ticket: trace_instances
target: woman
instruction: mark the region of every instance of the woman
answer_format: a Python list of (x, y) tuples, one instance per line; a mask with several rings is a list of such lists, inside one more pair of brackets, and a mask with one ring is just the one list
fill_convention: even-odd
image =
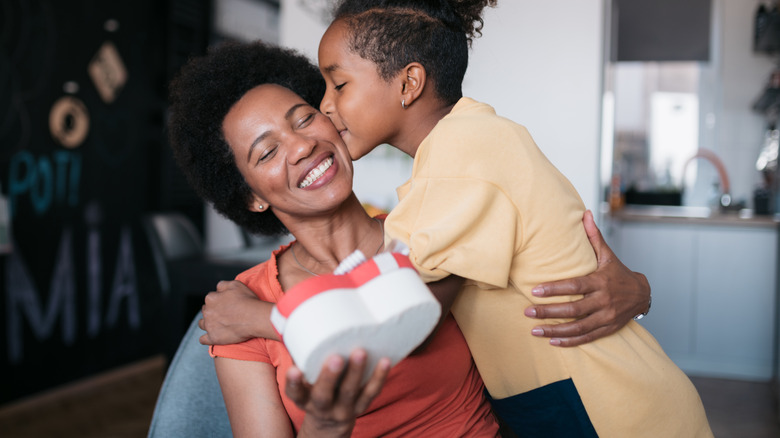
[[(314, 108), (324, 92), (318, 71), (305, 58), (257, 43), (226, 45), (187, 65), (172, 86), (170, 130), (175, 155), (194, 188), (221, 213), (253, 232), (271, 234), (288, 231), (298, 240), (276, 251), (270, 260), (238, 276), (265, 301), (276, 301), (286, 289), (315, 274), (335, 269), (339, 261), (357, 249), (371, 255), (381, 248), (383, 234), (381, 221), (369, 218), (352, 191), (352, 166), (347, 150), (329, 119)], [(483, 396), (483, 387), (455, 321), (448, 317), (425, 351), (401, 362), (388, 372), (388, 361), (381, 361), (368, 385), (359, 387), (366, 353), (356, 350), (347, 363), (340, 357), (330, 357), (312, 388), (304, 385), (287, 352), (279, 342), (256, 339), (237, 345), (213, 347), (215, 361), (234, 436), (353, 436), (401, 436), (426, 432), (451, 436), (497, 436), (498, 426)], [(318, 266), (305, 264), (316, 259)]]

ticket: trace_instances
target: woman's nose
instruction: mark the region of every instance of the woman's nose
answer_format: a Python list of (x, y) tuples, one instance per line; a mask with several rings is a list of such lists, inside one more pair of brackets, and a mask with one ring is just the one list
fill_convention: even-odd
[(294, 164), (311, 155), (317, 143), (316, 139), (309, 136), (297, 134), (292, 140), (292, 146), (290, 156), (290, 162)]

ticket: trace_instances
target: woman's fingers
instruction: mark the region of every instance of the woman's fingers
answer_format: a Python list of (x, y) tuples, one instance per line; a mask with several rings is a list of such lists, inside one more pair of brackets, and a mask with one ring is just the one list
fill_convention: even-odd
[(296, 367), (292, 366), (288, 371), (286, 375), (285, 392), (289, 398), (299, 406), (303, 406), (306, 402), (308, 398), (308, 388), (304, 381), (302, 372)]
[(327, 358), (317, 379), (311, 389), (310, 402), (315, 410), (322, 411), (326, 411), (331, 409), (338, 391), (342, 373), (344, 370), (344, 359), (336, 354)]
[(360, 348), (351, 353), (347, 361), (337, 355), (330, 356), (326, 360), (316, 382), (312, 386), (306, 383), (300, 370), (294, 367), (288, 371), (285, 390), (288, 396), (301, 408), (323, 420), (327, 419), (335, 421), (350, 421), (365, 410), (373, 399), (378, 395), (390, 369), (390, 363), (389, 359), (384, 358), (379, 361), (367, 383), (363, 384), (363, 377), (368, 360), (367, 353)]
[(338, 389), (338, 397), (337, 401), (345, 407), (352, 410), (353, 405), (361, 390), (362, 382), (367, 356), (366, 352), (359, 348), (351, 353), (347, 366), (340, 385)]
[(387, 358), (381, 358), (377, 364), (371, 377), (364, 387), (355, 403), (355, 411), (359, 414), (364, 412), (368, 407), (375, 397), (379, 394), (391, 367), (391, 361)]

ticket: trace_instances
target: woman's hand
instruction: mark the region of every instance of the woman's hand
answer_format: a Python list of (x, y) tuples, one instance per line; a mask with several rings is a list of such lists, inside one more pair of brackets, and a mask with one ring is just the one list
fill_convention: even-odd
[(573, 302), (549, 304), (531, 306), (525, 310), (525, 315), (534, 318), (576, 318), (572, 321), (553, 325), (539, 325), (532, 330), (532, 335), (552, 338), (549, 344), (567, 347), (580, 345), (611, 334), (623, 327), (635, 316), (649, 310), (651, 287), (642, 273), (633, 272), (620, 262), (604, 240), (589, 210), (583, 215), (583, 221), (588, 237), (597, 257), (598, 265), (597, 270), (587, 276), (541, 284), (533, 289), (533, 296), (544, 297), (584, 294), (583, 298)]
[(304, 381), (302, 372), (294, 366), (288, 371), (285, 388), (287, 396), (300, 408), (307, 413), (298, 436), (337, 437), (349, 437), (354, 427), (357, 416), (364, 412), (372, 401), (379, 393), (390, 368), (390, 361), (386, 357), (379, 361), (370, 379), (365, 385), (361, 385), (363, 373), (366, 365), (367, 356), (365, 350), (359, 349), (351, 353), (348, 363), (340, 356), (330, 356), (325, 362), (317, 380), (312, 386)]
[(217, 284), (217, 290), (209, 293), (205, 298), (205, 303), (202, 307), (203, 318), (198, 323), (199, 327), (207, 332), (199, 338), (200, 344), (211, 345), (221, 345), (237, 343), (256, 337), (278, 340), (270, 321), (270, 313), (273, 305), (258, 299), (254, 292), (241, 282), (235, 281), (222, 281)]

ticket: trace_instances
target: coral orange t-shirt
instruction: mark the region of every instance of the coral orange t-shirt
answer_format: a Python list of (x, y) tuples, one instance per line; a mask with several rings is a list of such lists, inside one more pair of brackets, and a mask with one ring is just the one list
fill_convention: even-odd
[[(419, 436), (442, 437), (466, 436), (473, 437), (498, 437), (498, 425), (484, 394), (484, 388), (465, 341), (455, 321), (450, 314), (432, 341), (423, 352), (406, 358), (392, 368), (381, 392), (373, 401), (366, 412), (357, 419), (353, 433), (353, 437), (396, 437)], [(238, 344), (211, 347), (213, 356), (264, 362), (274, 366), (282, 400), (296, 430), (300, 430), (305, 414), (284, 393), (286, 373), (294, 362), (282, 343), (257, 337)], [(284, 294), (278, 280), (277, 255), (291, 246), (287, 245), (274, 252), (269, 260), (242, 273), (236, 279), (247, 285), (262, 301), (277, 302)]]

